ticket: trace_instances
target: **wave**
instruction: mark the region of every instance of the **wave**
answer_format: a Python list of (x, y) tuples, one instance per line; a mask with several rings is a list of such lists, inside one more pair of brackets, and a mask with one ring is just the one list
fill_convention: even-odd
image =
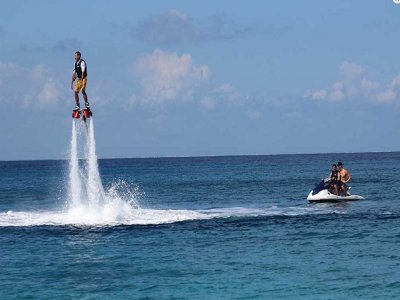
[(74, 207), (65, 211), (14, 211), (0, 212), (0, 227), (11, 226), (17, 227), (50, 225), (57, 226), (71, 225), (80, 226), (109, 226), (132, 225), (157, 225), (187, 221), (216, 219), (221, 218), (233, 218), (271, 216), (296, 216), (322, 214), (343, 213), (343, 211), (330, 207), (282, 207), (272, 206), (268, 208), (251, 208), (241, 207), (217, 208), (197, 210), (173, 209), (155, 209), (132, 207), (129, 203), (122, 201), (114, 201), (97, 208), (81, 206)]

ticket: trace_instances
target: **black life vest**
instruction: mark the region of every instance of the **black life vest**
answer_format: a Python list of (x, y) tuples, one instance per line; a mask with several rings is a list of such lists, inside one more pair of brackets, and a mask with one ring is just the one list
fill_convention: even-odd
[(77, 62), (75, 62), (75, 71), (79, 79), (80, 78), (86, 78), (87, 76), (87, 65), (85, 61), (85, 63), (86, 67), (84, 72), (82, 72), (81, 64), (83, 60), (84, 61), (85, 60), (81, 59)]
[(332, 171), (330, 175), (330, 178), (331, 182), (338, 182), (339, 176), (339, 172), (337, 171)]

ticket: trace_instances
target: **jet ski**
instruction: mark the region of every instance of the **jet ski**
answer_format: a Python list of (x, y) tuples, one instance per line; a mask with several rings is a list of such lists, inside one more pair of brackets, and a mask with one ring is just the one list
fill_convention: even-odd
[(352, 201), (356, 201), (364, 199), (364, 197), (357, 195), (353, 195), (349, 194), (350, 186), (347, 191), (348, 195), (344, 195), (342, 192), (340, 195), (336, 195), (330, 191), (329, 186), (330, 188), (330, 183), (329, 179), (324, 179), (318, 184), (316, 186), (309, 194), (307, 198), (308, 202), (313, 203), (336, 202)]

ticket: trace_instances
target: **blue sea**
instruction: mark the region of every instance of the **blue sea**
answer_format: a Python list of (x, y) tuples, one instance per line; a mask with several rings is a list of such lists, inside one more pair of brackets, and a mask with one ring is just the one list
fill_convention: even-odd
[[(125, 159), (102, 159), (97, 163), (107, 201), (99, 204), (90, 203), (82, 208), (72, 203), (69, 188), (69, 160), (0, 162), (0, 299), (356, 299), (400, 299), (400, 186), (399, 182), (400, 153), (383, 153), (249, 156)], [(332, 164), (340, 160), (353, 176), (351, 193), (364, 196), (365, 200), (335, 204), (308, 204), (306, 198), (309, 192), (320, 180), (328, 175)]]

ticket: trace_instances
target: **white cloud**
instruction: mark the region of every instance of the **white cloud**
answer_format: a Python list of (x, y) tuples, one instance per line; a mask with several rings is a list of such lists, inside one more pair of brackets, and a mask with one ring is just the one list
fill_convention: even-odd
[(195, 90), (198, 86), (207, 81), (210, 76), (210, 71), (207, 65), (196, 66), (194, 65), (190, 54), (184, 54), (180, 56), (174, 52), (169, 52), (156, 49), (153, 53), (145, 55), (138, 59), (132, 70), (135, 76), (139, 79), (141, 90), (140, 95), (135, 95), (131, 98), (136, 102), (143, 104), (161, 104), (167, 102), (179, 100), (184, 101), (192, 98)]
[(17, 64), (9, 62), (7, 63), (0, 62), (0, 78), (6, 78), (17, 75), (21, 70), (21, 68)]
[(223, 84), (218, 87), (218, 88), (214, 90), (214, 92), (222, 101), (227, 102), (232, 105), (238, 106), (244, 104), (246, 100), (246, 97), (242, 95), (230, 84)]
[(208, 110), (213, 110), (216, 106), (216, 104), (215, 99), (210, 96), (206, 96), (202, 98), (200, 102), (201, 106)]
[(377, 82), (363, 78), (361, 81), (361, 88), (365, 91), (373, 91), (377, 89), (381, 88), (381, 84), (380, 84)]
[(392, 79), (390, 83), (386, 84), (382, 84), (374, 80), (370, 79), (366, 68), (358, 64), (344, 61), (339, 68), (339, 72), (340, 76), (339, 80), (332, 84), (331, 89), (315, 89), (306, 91), (304, 97), (314, 100), (326, 101), (333, 102), (346, 101), (365, 100), (376, 103), (392, 103), (398, 101), (398, 91), (400, 88), (400, 75), (399, 75)]
[(320, 90), (310, 90), (306, 91), (304, 95), (306, 98), (310, 98), (314, 100), (321, 100), (325, 99), (325, 98), (327, 94), (326, 90), (318, 89)]
[(392, 80), (391, 85), (394, 88), (400, 88), (400, 74), (398, 75)]
[(250, 119), (255, 120), (260, 119), (263, 115), (263, 113), (259, 111), (251, 109), (246, 112), (246, 114)]
[(397, 93), (394, 91), (390, 89), (386, 89), (386, 90), (381, 91), (374, 95), (376, 102), (381, 103), (391, 103), (397, 100)]
[(217, 105), (217, 103), (230, 105), (231, 106), (239, 106), (244, 105), (246, 101), (246, 97), (242, 96), (231, 84), (225, 83), (210, 91), (200, 102), (201, 106), (205, 108), (210, 110), (214, 109)]
[(201, 34), (188, 17), (183, 13), (176, 10), (169, 10), (168, 12), (143, 21), (137, 24), (133, 28), (132, 33), (132, 37), (140, 39), (152, 44), (166, 44), (189, 43), (197, 40)]
[(12, 101), (11, 97), (12, 83), (13, 82), (17, 83), (18, 81), (19, 74), (23, 72), (21, 72), (21, 67), (18, 65), (14, 63), (8, 62), (0, 62), (0, 83), (1, 81), (0, 88), (0, 104), (10, 102)]
[(296, 112), (290, 112), (286, 113), (286, 116), (289, 118), (293, 118), (297, 117), (298, 113)]
[(14, 63), (9, 62), (7, 63), (0, 62), (0, 82), (3, 82), (0, 86), (0, 103), (13, 103), (25, 108), (34, 107), (43, 107), (49, 105), (53, 106), (59, 102), (60, 98), (60, 86), (59, 82), (50, 76), (51, 71), (49, 70), (47, 66), (40, 64), (30, 68), (26, 68)]
[(346, 61), (342, 63), (342, 64), (340, 67), (340, 72), (341, 76), (344, 80), (348, 81), (352, 80), (357, 79), (364, 74), (365, 70), (365, 68), (360, 65), (359, 65), (355, 63), (351, 63)]
[(346, 98), (345, 91), (345, 87), (343, 82), (338, 82), (334, 83), (330, 92), (328, 96), (329, 100), (334, 101), (341, 101), (345, 99)]
[(48, 106), (54, 106), (58, 103), (59, 99), (59, 92), (57, 87), (57, 83), (51, 78), (44, 83), (44, 84), (42, 88), (37, 97), (39, 105), (43, 107)]
[(184, 21), (188, 21), (188, 19), (187, 15), (175, 9), (170, 9), (167, 14), (172, 17), (175, 17)]
[(219, 87), (215, 89), (215, 92), (227, 94), (237, 93), (236, 92), (233, 86), (230, 84), (225, 83), (225, 84), (220, 85)]
[(42, 64), (40, 64), (36, 66), (31, 70), (30, 75), (31, 79), (35, 81), (42, 81), (45, 76), (45, 66)]
[(194, 20), (184, 13), (175, 9), (171, 9), (166, 12), (161, 14), (144, 20), (134, 25), (131, 32), (132, 37), (146, 42), (151, 44), (160, 45), (193, 44), (212, 40), (231, 39), (247, 35), (255, 31), (249, 27), (238, 26), (224, 16), (220, 15), (215, 15), (203, 20)]
[(81, 48), (84, 44), (82, 41), (74, 37), (68, 37), (70, 38), (65, 38), (59, 41), (55, 44), (54, 49), (57, 51), (65, 51), (63, 52), (70, 51), (76, 51)]

